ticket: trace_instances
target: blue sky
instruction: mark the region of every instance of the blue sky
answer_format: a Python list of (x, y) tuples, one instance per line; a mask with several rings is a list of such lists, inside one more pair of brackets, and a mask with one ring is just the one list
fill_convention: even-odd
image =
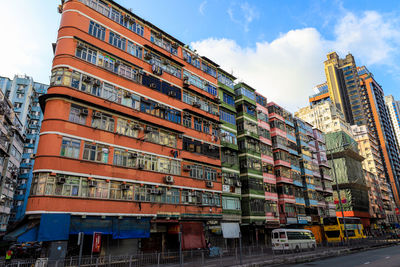
[[(119, 5), (131, 8), (133, 12), (156, 25), (175, 37), (197, 49), (199, 53), (213, 59), (225, 69), (263, 93), (271, 101), (276, 101), (293, 111), (307, 104), (308, 96), (313, 93), (314, 86), (325, 81), (323, 65), (327, 52), (337, 51), (342, 58), (350, 51), (355, 57), (358, 66), (365, 65), (373, 72), (376, 79), (383, 87), (386, 94), (392, 94), (400, 100), (399, 88), (400, 84), (400, 26), (400, 1), (373, 1), (369, 0), (357, 1), (292, 0), (278, 1), (267, 0), (253, 1), (202, 0), (180, 1), (148, 0), (144, 1), (118, 0)], [(56, 41), (57, 32), (60, 16), (57, 11), (58, 0), (41, 0), (39, 6), (37, 1), (16, 0), (2, 2), (2, 10), (7, 10), (0, 18), (2, 37), (8, 36), (8, 41), (0, 44), (3, 61), (0, 65), (0, 75), (11, 77), (15, 73), (32, 75), (36, 81), (49, 83), (52, 54), (51, 43)]]

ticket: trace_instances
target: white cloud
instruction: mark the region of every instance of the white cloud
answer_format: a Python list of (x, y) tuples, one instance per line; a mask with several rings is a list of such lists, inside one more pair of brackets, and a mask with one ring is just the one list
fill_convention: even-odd
[(335, 36), (333, 40), (325, 40), (316, 28), (306, 28), (289, 31), (270, 42), (257, 42), (254, 48), (240, 46), (233, 40), (211, 38), (192, 43), (192, 46), (202, 54), (216, 61), (224, 69), (229, 72), (233, 69), (233, 74), (263, 94), (271, 101), (277, 102), (293, 111), (308, 104), (308, 96), (312, 94), (314, 86), (325, 81), (323, 62), (328, 52), (337, 51), (342, 58), (350, 51), (358, 60), (357, 65), (368, 64), (391, 64), (397, 52), (400, 30), (396, 29), (395, 21), (388, 20), (378, 13), (369, 11), (359, 16), (348, 12), (335, 26)]
[(199, 7), (199, 13), (202, 15), (206, 14), (204, 13), (207, 2), (207, 0), (206, 0), (202, 2), (201, 3)]
[(354, 51), (358, 57), (363, 58), (368, 65), (373, 64), (387, 63), (392, 61), (394, 55), (398, 54), (398, 47), (400, 43), (400, 32), (398, 23), (396, 20), (383, 16), (375, 11), (365, 11), (361, 17), (357, 17), (355, 14), (348, 12), (343, 18), (335, 27), (336, 40), (334, 42), (337, 50), (343, 53)]
[[(259, 14), (254, 6), (252, 6), (247, 2), (245, 2), (239, 5), (238, 7), (236, 3), (233, 3), (227, 10), (227, 12), (230, 18), (233, 22), (242, 26), (244, 31), (247, 32), (249, 31), (249, 26), (252, 21), (258, 18), (259, 18)], [(238, 13), (240, 14), (235, 14)]]

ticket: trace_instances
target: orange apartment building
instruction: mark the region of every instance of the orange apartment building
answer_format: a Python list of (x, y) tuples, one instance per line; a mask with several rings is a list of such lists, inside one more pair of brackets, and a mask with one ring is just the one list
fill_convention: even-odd
[(178, 248), (178, 232), (182, 231), (182, 244), (184, 249), (204, 247), (206, 239), (210, 238), (222, 218), (221, 197), (221, 170), (217, 86), (217, 65), (206, 58), (199, 56), (178, 40), (114, 2), (107, 0), (72, 0), (63, 2), (59, 9), (62, 16), (53, 61), (50, 87), (47, 94), (40, 99), (44, 115), (34, 169), (34, 177), (26, 214), (35, 227), (38, 241), (59, 242), (63, 247), (75, 241), (79, 232), (87, 234), (84, 249), (89, 254), (93, 232), (102, 232), (103, 253), (110, 253), (117, 247), (130, 250), (155, 251)]

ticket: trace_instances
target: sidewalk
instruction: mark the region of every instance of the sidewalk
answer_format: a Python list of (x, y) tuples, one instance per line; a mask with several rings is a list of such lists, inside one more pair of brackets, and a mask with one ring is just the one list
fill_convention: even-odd
[[(170, 267), (187, 266), (191, 267), (196, 266), (214, 267), (235, 266), (249, 267), (300, 263), (328, 257), (332, 257), (380, 247), (398, 245), (400, 240), (372, 239), (366, 239), (362, 240), (354, 240), (348, 244), (329, 244), (329, 246), (318, 246), (315, 251), (304, 251), (297, 253), (274, 254), (271, 248), (262, 246), (246, 247), (242, 248), (242, 265), (240, 265), (240, 252), (238, 248), (223, 250), (223, 254), (216, 257), (210, 258), (207, 250), (202, 250), (184, 251), (182, 254), (182, 266), (179, 262), (179, 252), (151, 253), (141, 253), (134, 255), (125, 255), (115, 256), (109, 255), (101, 257), (94, 257), (86, 256), (81, 259), (81, 267), (135, 267), (144, 266), (155, 267), (163, 266)], [(14, 260), (7, 266), (14, 267), (31, 267), (32, 265), (36, 267), (48, 267), (52, 266), (59, 267), (77, 267), (79, 261), (78, 257), (68, 257), (63, 260), (55, 261), (49, 261), (46, 259), (38, 260), (34, 259), (28, 260)], [(0, 266), (4, 266), (4, 262), (0, 262)]]

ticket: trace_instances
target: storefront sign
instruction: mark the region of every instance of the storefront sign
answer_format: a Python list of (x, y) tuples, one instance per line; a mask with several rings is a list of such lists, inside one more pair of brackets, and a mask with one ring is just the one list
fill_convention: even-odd
[(297, 224), (297, 218), (292, 218), (288, 217), (287, 220), (287, 224)]
[(307, 224), (308, 223), (307, 218), (306, 216), (298, 216), (298, 224)]
[(101, 247), (101, 233), (97, 232), (94, 232), (93, 234), (92, 251), (94, 253), (100, 253)]

